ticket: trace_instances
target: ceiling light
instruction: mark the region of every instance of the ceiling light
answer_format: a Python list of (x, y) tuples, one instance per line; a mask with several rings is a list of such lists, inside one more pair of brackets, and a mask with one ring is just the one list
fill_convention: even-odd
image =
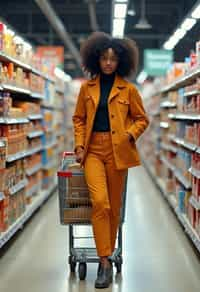
[(124, 33), (125, 21), (125, 19), (121, 19), (117, 18), (118, 19), (114, 19), (113, 22), (113, 29), (112, 36), (115, 37), (123, 37)]
[(115, 3), (128, 3), (128, 0), (115, 0)]
[(117, 18), (124, 18), (126, 17), (127, 5), (128, 4), (115, 4), (114, 9), (114, 17)]
[(141, 18), (137, 24), (135, 26), (136, 29), (151, 29), (152, 26), (149, 24), (146, 18)]
[(191, 15), (193, 18), (198, 19), (200, 18), (200, 3), (193, 11)]
[(181, 39), (184, 37), (187, 31), (186, 31), (183, 29), (180, 28), (176, 30), (174, 34), (175, 37), (180, 40)]
[(164, 49), (168, 50), (172, 50), (176, 45), (179, 41), (179, 40), (174, 34), (173, 37), (172, 35), (168, 41), (164, 43), (163, 48), (164, 46)]
[(195, 19), (190, 18), (186, 18), (184, 22), (182, 23), (181, 27), (183, 30), (187, 30), (188, 31), (189, 30), (196, 24), (197, 20)]
[(133, 16), (136, 14), (135, 10), (133, 9), (129, 9), (127, 13), (128, 15)]
[(149, 24), (146, 18), (145, 13), (145, 0), (142, 0), (141, 7), (141, 16), (138, 23), (135, 26), (136, 29), (151, 29), (152, 26)]

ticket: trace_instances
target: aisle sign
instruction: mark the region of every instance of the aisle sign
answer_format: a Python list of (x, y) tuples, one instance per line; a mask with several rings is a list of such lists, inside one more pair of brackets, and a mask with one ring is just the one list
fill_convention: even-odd
[(146, 49), (144, 52), (144, 71), (147, 72), (148, 75), (153, 76), (158, 76), (165, 75), (166, 73), (173, 61), (173, 51), (168, 50), (150, 49)]

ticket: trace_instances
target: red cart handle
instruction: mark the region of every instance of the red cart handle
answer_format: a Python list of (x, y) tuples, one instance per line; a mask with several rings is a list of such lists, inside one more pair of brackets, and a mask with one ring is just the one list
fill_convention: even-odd
[(67, 157), (68, 156), (72, 156), (76, 154), (73, 152), (65, 151), (67, 152), (63, 152), (63, 158)]

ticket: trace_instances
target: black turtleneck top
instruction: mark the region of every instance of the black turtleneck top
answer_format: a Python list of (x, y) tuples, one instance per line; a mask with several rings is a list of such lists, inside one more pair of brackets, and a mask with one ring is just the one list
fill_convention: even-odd
[(108, 110), (108, 98), (112, 88), (113, 84), (114, 84), (115, 74), (113, 74), (107, 75), (102, 73), (100, 76), (100, 97), (98, 106), (94, 122), (93, 131), (98, 132), (103, 132), (110, 131), (109, 115)]

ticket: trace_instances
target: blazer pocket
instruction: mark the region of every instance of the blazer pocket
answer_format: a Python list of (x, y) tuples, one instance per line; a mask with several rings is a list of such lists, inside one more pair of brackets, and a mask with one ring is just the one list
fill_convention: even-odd
[(118, 107), (121, 113), (126, 116), (128, 114), (129, 108), (129, 100), (123, 99), (118, 99), (117, 104)]
[(123, 99), (118, 99), (118, 103), (121, 105), (125, 105), (125, 106), (130, 104), (129, 100)]

